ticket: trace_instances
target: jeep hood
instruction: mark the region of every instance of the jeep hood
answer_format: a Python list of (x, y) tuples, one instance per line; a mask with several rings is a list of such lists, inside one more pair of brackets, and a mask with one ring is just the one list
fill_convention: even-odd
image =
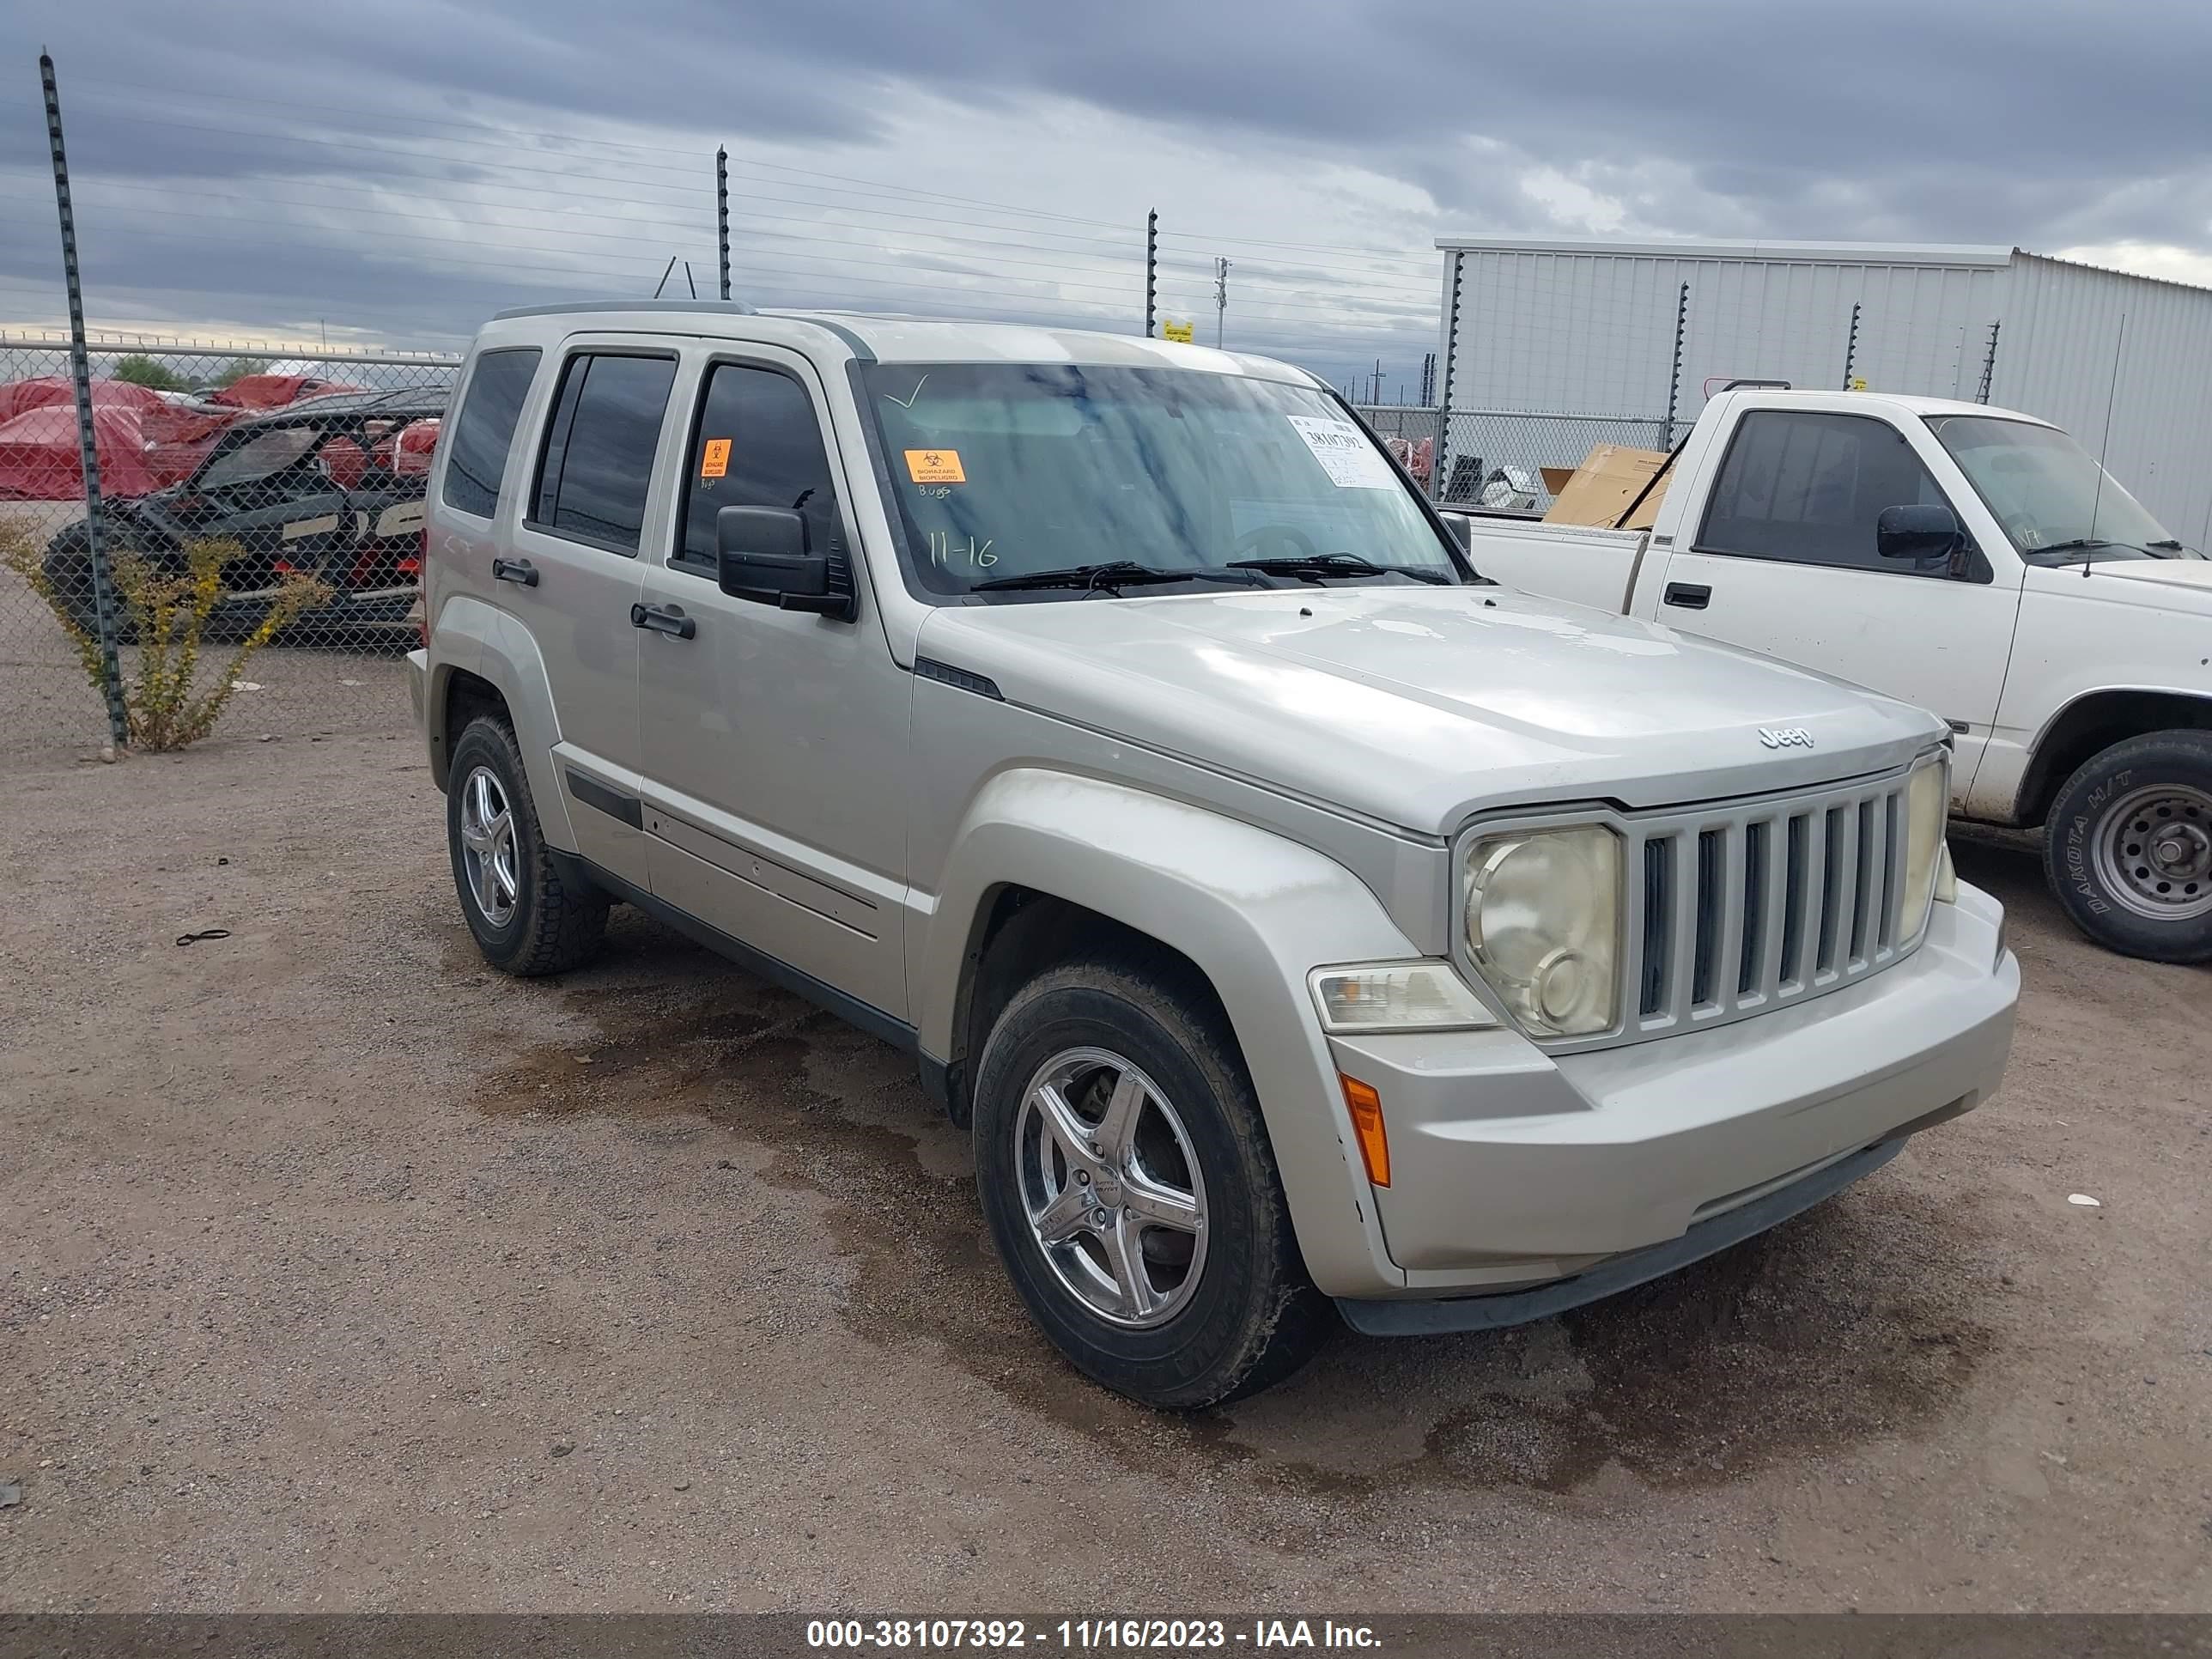
[(1448, 835), (1472, 812), (1494, 806), (1604, 799), (1632, 809), (1813, 786), (1906, 763), (1946, 729), (1929, 714), (1814, 672), (1649, 623), (1495, 587), (1417, 588), (1389, 586), (974, 605), (933, 611), (918, 634), (919, 655), (994, 681), (1006, 701), (1316, 802), (1424, 835)]

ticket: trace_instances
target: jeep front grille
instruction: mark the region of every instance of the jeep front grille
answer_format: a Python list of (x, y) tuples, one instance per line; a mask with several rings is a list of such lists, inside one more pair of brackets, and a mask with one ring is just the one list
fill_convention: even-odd
[(1629, 1011), (1620, 1036), (1655, 1036), (1765, 1011), (1855, 982), (1903, 957), (1918, 941), (1899, 939), (1907, 778), (1897, 776), (1780, 800), (1720, 803), (1708, 809), (1627, 819), (1626, 970)]

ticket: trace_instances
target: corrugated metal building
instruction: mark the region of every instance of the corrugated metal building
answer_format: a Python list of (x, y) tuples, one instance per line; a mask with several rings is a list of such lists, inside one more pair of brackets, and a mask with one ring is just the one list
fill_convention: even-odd
[(1791, 242), (1625, 242), (1475, 237), (1443, 239), (1443, 351), (1452, 409), (1652, 418), (1694, 419), (1706, 385), (1740, 376), (1786, 380), (1798, 386), (1839, 386), (1856, 378), (1874, 389), (1980, 400), (2033, 413), (2066, 427), (2093, 453), (2104, 443), (2110, 470), (2180, 538), (2201, 547), (2212, 533), (2212, 289), (2112, 272), (2004, 246), (1837, 245)]

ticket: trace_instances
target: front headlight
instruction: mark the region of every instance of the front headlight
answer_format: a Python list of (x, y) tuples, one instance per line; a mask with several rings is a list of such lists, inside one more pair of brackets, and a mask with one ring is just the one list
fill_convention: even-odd
[(1916, 939), (1927, 919), (1930, 902), (1938, 894), (1940, 871), (1948, 862), (1944, 835), (1948, 801), (1948, 766), (1939, 758), (1920, 767), (1911, 775), (1906, 792), (1906, 817), (1903, 899), (1899, 919), (1900, 941)]
[(1616, 1019), (1620, 953), (1620, 840), (1613, 831), (1599, 824), (1565, 829), (1506, 832), (1477, 840), (1467, 853), (1465, 921), (1466, 939), (1477, 969), (1526, 1029), (1540, 1035), (1577, 1036), (1607, 1030)]

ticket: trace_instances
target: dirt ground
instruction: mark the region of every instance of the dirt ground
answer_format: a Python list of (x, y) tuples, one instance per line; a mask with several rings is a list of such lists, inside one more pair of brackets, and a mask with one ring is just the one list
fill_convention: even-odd
[(0, 831), (11, 902), (0, 954), (0, 1479), (22, 1492), (0, 1516), (0, 1608), (44, 1609), (882, 1609), (914, 1613), (1554, 1609), (2212, 1609), (2212, 973), (2120, 961), (2070, 933), (2020, 850), (1965, 847), (1961, 871), (2010, 904), (2027, 985), (2006, 1091), (1834, 1202), (1668, 1282), (1516, 1334), (1391, 1343), (1340, 1336), (1308, 1372), (1261, 1398), (1188, 1420), (1148, 1414), (1079, 1381), (1032, 1334), (984, 1243), (962, 1138), (933, 1113), (895, 1054), (622, 911), (603, 963), (555, 982), (514, 983), (480, 964), (459, 922), (443, 852), (441, 807), (409, 738), (223, 739), (185, 757), (15, 769)]

